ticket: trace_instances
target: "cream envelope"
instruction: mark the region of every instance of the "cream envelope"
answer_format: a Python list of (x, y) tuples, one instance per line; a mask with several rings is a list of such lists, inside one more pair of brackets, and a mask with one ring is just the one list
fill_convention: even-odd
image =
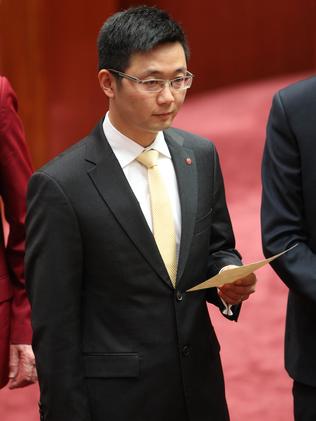
[(291, 250), (299, 244), (295, 244), (295, 245), (286, 250), (267, 259), (252, 263), (246, 265), (225, 270), (205, 281), (186, 291), (189, 292), (214, 287), (219, 287), (223, 285), (228, 283), (232, 283), (252, 273), (274, 260)]

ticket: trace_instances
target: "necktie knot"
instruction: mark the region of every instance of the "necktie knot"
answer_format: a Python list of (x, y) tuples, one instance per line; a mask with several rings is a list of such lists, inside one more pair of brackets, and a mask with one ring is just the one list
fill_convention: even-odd
[(155, 150), (150, 150), (142, 152), (137, 158), (138, 163), (139, 162), (147, 168), (151, 168), (157, 165), (159, 154), (159, 152)]

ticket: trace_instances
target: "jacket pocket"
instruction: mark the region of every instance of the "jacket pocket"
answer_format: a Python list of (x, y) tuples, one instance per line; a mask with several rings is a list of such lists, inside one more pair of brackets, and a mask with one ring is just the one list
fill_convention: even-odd
[(212, 207), (209, 212), (208, 212), (204, 215), (196, 220), (195, 224), (194, 235), (198, 234), (209, 228), (210, 228), (211, 224), (212, 214)]
[(95, 354), (85, 354), (84, 356), (85, 378), (137, 378), (140, 374), (140, 359), (138, 353), (97, 353)]

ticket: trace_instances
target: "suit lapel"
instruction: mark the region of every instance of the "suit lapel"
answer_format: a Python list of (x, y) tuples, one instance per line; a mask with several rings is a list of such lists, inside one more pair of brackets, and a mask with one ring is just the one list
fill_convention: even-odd
[(113, 152), (104, 135), (101, 122), (91, 135), (91, 138), (87, 144), (86, 161), (95, 165), (88, 170), (88, 174), (97, 190), (112, 212), (114, 216), (134, 244), (162, 280), (172, 287), (167, 271), (160, 255), (153, 236), (144, 217), (140, 206)]
[(183, 138), (171, 128), (164, 133), (167, 144), (171, 154), (176, 174), (178, 184), (180, 204), (181, 206), (181, 234), (180, 249), (177, 276), (177, 285), (181, 285), (181, 279), (184, 271), (191, 245), (194, 229), (195, 219), (197, 207), (197, 172), (195, 158), (193, 150), (188, 148), (183, 147)]

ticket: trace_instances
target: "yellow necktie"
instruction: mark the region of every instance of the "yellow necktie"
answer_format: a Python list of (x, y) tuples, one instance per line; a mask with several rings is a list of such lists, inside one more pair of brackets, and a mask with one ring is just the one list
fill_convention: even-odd
[(169, 197), (163, 180), (158, 167), (158, 162), (159, 152), (154, 150), (150, 150), (144, 152), (138, 156), (137, 160), (148, 169), (148, 178), (151, 202), (151, 209), (153, 224), (153, 234), (160, 253), (165, 265), (173, 285), (175, 288), (177, 270), (176, 253), (176, 238), (174, 221)]

